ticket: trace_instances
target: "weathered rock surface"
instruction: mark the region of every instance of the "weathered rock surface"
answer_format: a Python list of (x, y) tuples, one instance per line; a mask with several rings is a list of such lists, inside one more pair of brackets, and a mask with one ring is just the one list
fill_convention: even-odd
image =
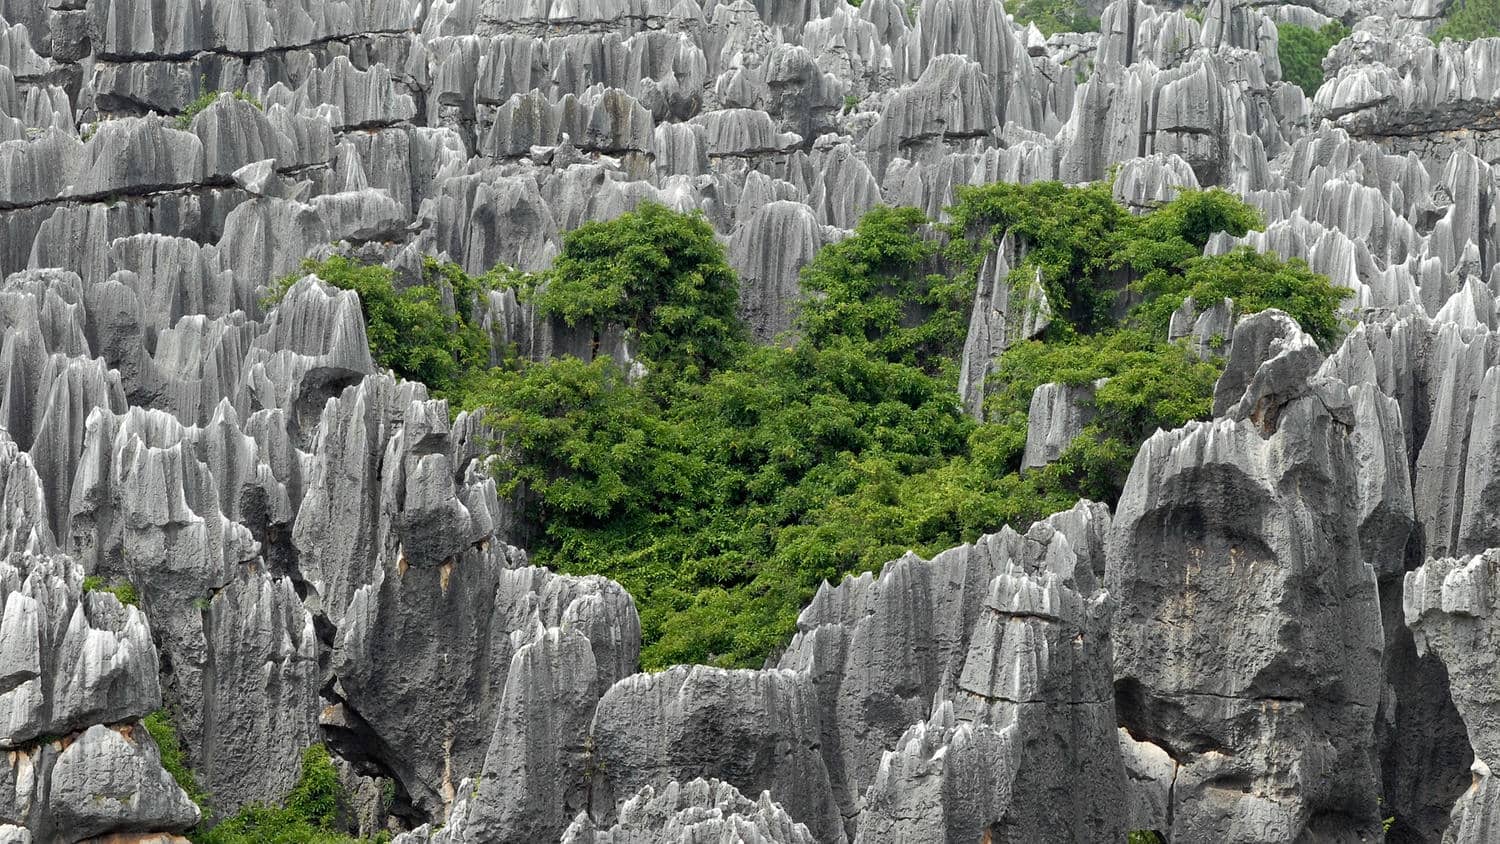
[(1164, 749), (1177, 767), (1171, 790), (1171, 833), (1174, 838), (1245, 841), (1339, 834), (1378, 835), (1373, 799), (1378, 790), (1371, 750), (1383, 641), (1375, 573), (1360, 555), (1359, 484), (1348, 390), (1341, 382), (1308, 380), (1322, 358), (1292, 322), (1272, 342), (1260, 342), (1264, 329), (1287, 320), (1270, 311), (1262, 319), (1242, 321), (1216, 403), (1232, 400), (1232, 384), (1249, 383), (1227, 418), (1156, 434), (1143, 445), (1122, 496), (1108, 545), (1107, 589), (1119, 602), (1113, 633), (1116, 695), (1121, 721), (1133, 737)]
[[(735, 2), (442, 0), (436, 2), (0, 0), (0, 746), (0, 841), (172, 835), (196, 820), (137, 723), (164, 704), (218, 809), (284, 798), (306, 745), (322, 740), (364, 789), (360, 814), (424, 841), (1118, 840), (1127, 829), (1159, 829), (1175, 840), (1374, 840), (1392, 814), (1391, 841), (1484, 841), (1497, 836), (1486, 628), (1500, 527), (1500, 319), (1498, 40), (1430, 42), (1440, 3), (1207, 4), (1197, 15), (1133, 0), (1084, 3), (1101, 32), (1044, 37), (996, 0)], [(740, 277), (740, 311), (761, 343), (793, 328), (801, 269), (877, 204), (912, 205), (939, 221), (963, 184), (1101, 179), (1115, 169), (1115, 198), (1136, 213), (1190, 188), (1225, 187), (1263, 212), (1264, 229), (1209, 240), (1210, 255), (1246, 245), (1304, 261), (1347, 289), (1352, 328), (1337, 349), (1320, 349), (1283, 314), (1236, 319), (1233, 301), (1188, 303), (1172, 317), (1171, 337), (1224, 364), (1211, 420), (1155, 436), (1142, 451), (1116, 515), (1090, 504), (923, 559), (911, 555), (819, 591), (774, 669), (730, 672), (698, 667), (637, 676), (641, 629), (630, 596), (607, 579), (565, 577), (527, 565), (522, 520), (488, 475), (484, 423), (375, 368), (358, 299), (303, 273), (303, 258), (353, 251), (414, 277), (423, 255), (444, 256), (473, 271), (547, 268), (567, 231), (653, 201), (706, 216)], [(1038, 280), (1011, 280), (1027, 244), (995, 243), (977, 278), (954, 397), (977, 419), (1004, 349), (1045, 330), (1053, 315)], [(635, 360), (624, 331), (544, 320), (510, 291), (494, 291), (480, 309), (494, 353)], [(1312, 98), (1285, 80), (1277, 24), (1337, 21), (1359, 24), (1324, 60), (1325, 82)], [(1035, 398), (1024, 463), (1045, 466), (1087, 422), (1083, 389), (1047, 386)], [(81, 587), (84, 575), (135, 586), (139, 607)], [(394, 783), (392, 806), (371, 797), (376, 777)]]
[(672, 781), (658, 790), (648, 785), (622, 805), (617, 823), (605, 828), (596, 828), (587, 815), (582, 815), (570, 825), (562, 839), (565, 844), (644, 844), (652, 842), (736, 841), (745, 844), (811, 844), (817, 840), (804, 825), (793, 821), (779, 805), (771, 801), (767, 791), (757, 800), (751, 801), (729, 784), (718, 780), (699, 778), (686, 783)]

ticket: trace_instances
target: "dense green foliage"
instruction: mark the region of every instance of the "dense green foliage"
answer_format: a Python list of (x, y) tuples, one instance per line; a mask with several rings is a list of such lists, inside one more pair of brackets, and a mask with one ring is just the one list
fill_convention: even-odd
[(123, 606), (137, 606), (139, 599), (137, 591), (133, 584), (128, 581), (123, 581), (110, 584), (102, 576), (91, 575), (84, 578), (82, 585), (83, 592), (101, 591), (113, 594)]
[(1034, 23), (1043, 34), (1049, 36), (1061, 32), (1095, 32), (1099, 30), (1100, 20), (1087, 14), (1082, 3), (1077, 0), (1022, 0), (1013, 14), (1015, 22), (1023, 26), (1029, 23)]
[[(810, 271), (829, 292), (824, 309), (808, 309), (822, 327), (791, 348), (744, 348), (734, 362), (696, 379), (653, 374), (644, 385), (630, 385), (609, 360), (587, 364), (568, 359), (492, 373), (481, 398), (508, 447), (520, 450), (509, 466), (509, 489), (524, 483), (547, 534), (536, 558), (574, 572), (599, 572), (618, 579), (637, 596), (647, 642), (647, 665), (699, 660), (748, 665), (785, 640), (799, 607), (821, 579), (842, 574), (848, 545), (837, 551), (803, 539), (827, 503), (871, 485), (877, 466), (902, 475), (924, 470), (963, 450), (970, 425), (954, 408), (951, 379), (934, 378), (902, 358), (916, 358), (929, 332), (919, 329), (899, 340), (872, 328), (886, 311), (879, 294), (862, 298), (868, 309), (850, 307), (872, 288), (849, 275), (852, 261), (895, 279), (933, 253), (921, 238), (922, 216), (875, 214), (841, 250), (826, 250)], [(833, 312), (849, 314), (848, 331), (829, 330)], [(890, 284), (891, 291), (909, 289), (904, 280)], [(859, 239), (889, 240), (878, 248)]]
[(1113, 291), (1099, 279), (1117, 263), (1116, 247), (1120, 232), (1131, 224), (1133, 217), (1113, 200), (1109, 184), (1101, 183), (1074, 189), (1055, 181), (1025, 185), (1000, 183), (959, 188), (959, 203), (952, 210), (950, 258), (971, 273), (978, 270), (979, 263), (1008, 233), (1028, 244), (1024, 258), (1011, 270), (1012, 286), (1022, 290), (1039, 273), (1052, 311), (1077, 330), (1088, 333), (1109, 326)]
[(569, 327), (586, 323), (600, 328), (611, 323), (631, 331), (637, 356), (652, 368), (699, 374), (726, 364), (738, 353), (745, 334), (736, 317), (738, 285), (706, 218), (676, 213), (659, 204), (648, 202), (610, 222), (588, 222), (566, 235), (563, 252), (547, 272), (518, 277), (519, 285), (541, 314), (561, 318)]
[(267, 306), (279, 300), (302, 275), (311, 273), (332, 286), (358, 293), (365, 321), (367, 338), (375, 362), (410, 380), (424, 381), (439, 397), (453, 394), (466, 374), (483, 369), (489, 362), (489, 338), (471, 314), (475, 303), (496, 280), (493, 276), (470, 277), (453, 264), (441, 264), (429, 258), (424, 264), (423, 283), (397, 289), (394, 272), (384, 266), (363, 264), (339, 255), (321, 261), (305, 260), (301, 272), (280, 280), (267, 297)]
[[(1338, 330), (1327, 283), (1294, 264), (1241, 253), (1204, 259), (1203, 246), (1217, 230), (1241, 234), (1259, 221), (1253, 209), (1221, 191), (1190, 191), (1148, 216), (1133, 216), (1113, 203), (1108, 185), (1077, 188), (1048, 183), (964, 189), (942, 250), (939, 234), (917, 210), (878, 208), (867, 214), (851, 237), (825, 247), (802, 274), (806, 297), (798, 316), (799, 339), (789, 348), (749, 348), (734, 328), (717, 355), (690, 355), (633, 383), (610, 361), (559, 360), (496, 369), (468, 383), (467, 404), (485, 405), (503, 443), (502, 490), (520, 493), (544, 535), (532, 543), (535, 560), (574, 573), (603, 573), (628, 587), (641, 611), (648, 669), (681, 661), (755, 666), (788, 640), (798, 612), (822, 580), (878, 566), (910, 549), (929, 554), (1010, 523), (1021, 526), (1085, 497), (1115, 500), (1140, 442), (1153, 431), (1207, 415), (1217, 367), (1164, 340), (1164, 318), (1188, 296), (1234, 296), (1242, 310), (1284, 306), (1324, 334)], [(657, 324), (657, 311), (690, 312), (706, 296), (702, 283), (659, 283), (629, 307), (632, 267), (704, 266), (720, 276), (712, 233), (692, 218), (654, 209), (656, 219), (594, 224), (587, 239), (573, 240), (534, 296), (554, 295), (548, 312), (627, 321), (643, 334)], [(1028, 246), (1011, 281), (1027, 285), (1038, 271), (1058, 317), (1044, 340), (1015, 345), (1001, 360), (984, 424), (965, 418), (956, 406), (954, 369), (982, 256), (1009, 233)], [(1031, 391), (1044, 382), (1084, 383), (1109, 378), (1094, 397), (1095, 420), (1057, 462), (1019, 474)], [(699, 336), (733, 319), (722, 312), (705, 321), (673, 319)], [(1140, 303), (1118, 320), (1115, 295), (1131, 281)], [(735, 300), (733, 276), (725, 274), (709, 298), (726, 306)], [(598, 244), (607, 243), (627, 269), (612, 268)], [(715, 348), (700, 336), (690, 347)]]
[(1151, 297), (1137, 312), (1143, 324), (1164, 331), (1172, 313), (1188, 296), (1205, 305), (1227, 297), (1233, 299), (1236, 313), (1251, 313), (1273, 307), (1286, 311), (1326, 350), (1330, 350), (1341, 336), (1343, 325), (1337, 313), (1338, 304), (1347, 291), (1331, 284), (1325, 276), (1315, 273), (1299, 258), (1284, 262), (1274, 256), (1242, 247), (1225, 255), (1190, 260), (1180, 274), (1157, 273), (1145, 277), (1133, 287)]
[[(850, 236), (826, 247), (803, 272), (804, 297), (788, 347), (754, 347), (736, 317), (737, 283), (706, 220), (648, 204), (613, 221), (587, 224), (568, 236), (553, 268), (536, 274), (494, 273), (473, 279), (454, 267), (428, 263), (422, 284), (397, 291), (390, 271), (337, 258), (306, 268), (332, 284), (359, 292), (374, 357), (406, 377), (423, 379), (461, 407), (484, 407), (498, 438), (500, 491), (517, 496), (542, 535), (528, 541), (536, 561), (571, 573), (603, 573), (629, 588), (641, 613), (647, 669), (685, 661), (756, 666), (789, 640), (798, 613), (822, 580), (879, 566), (910, 549), (928, 555), (1008, 524), (1022, 527), (1083, 497), (1115, 501), (1140, 442), (1154, 431), (1206, 415), (1218, 367), (1163, 339), (1170, 314), (1188, 295), (1205, 302), (1231, 296), (1242, 313), (1274, 306), (1288, 310), (1326, 346), (1336, 337), (1338, 291), (1303, 265), (1245, 251), (1203, 258), (1203, 247), (1216, 231), (1240, 234), (1259, 223), (1255, 211), (1224, 191), (1189, 191), (1148, 215), (1132, 215), (1114, 203), (1108, 184), (1076, 188), (1043, 183), (964, 188), (947, 224), (935, 227), (916, 209), (874, 208)], [(1009, 236), (1025, 246), (1009, 281), (1023, 291), (1039, 276), (1055, 318), (1042, 339), (1012, 345), (993, 374), (984, 422), (969, 419), (956, 404), (956, 370), (978, 271), (986, 255)], [(496, 282), (515, 286), (541, 313), (596, 332), (625, 326), (647, 374), (628, 374), (611, 360), (512, 361), (493, 368), (469, 308)], [(1042, 382), (1084, 384), (1108, 378), (1092, 396), (1093, 421), (1056, 462), (1021, 474), (1031, 393)], [(242, 824), (269, 824), (285, 810), (258, 809)]]
[(1432, 39), (1439, 43), (1445, 39), (1468, 41), (1480, 38), (1500, 36), (1500, 0), (1455, 0), (1444, 15), (1441, 23), (1431, 34)]
[(801, 285), (808, 294), (801, 308), (799, 327), (806, 342), (821, 349), (848, 340), (882, 359), (936, 373), (952, 367), (964, 341), (966, 326), (964, 308), (973, 292), (967, 280), (922, 271), (938, 253), (937, 242), (922, 235), (928, 220), (915, 208), (876, 207), (861, 219), (855, 236), (826, 246), (802, 272)]
[(1322, 63), (1332, 47), (1348, 36), (1350, 29), (1337, 21), (1332, 21), (1317, 29), (1287, 22), (1277, 23), (1278, 47), (1283, 80), (1298, 86), (1310, 97), (1316, 94), (1324, 79)]

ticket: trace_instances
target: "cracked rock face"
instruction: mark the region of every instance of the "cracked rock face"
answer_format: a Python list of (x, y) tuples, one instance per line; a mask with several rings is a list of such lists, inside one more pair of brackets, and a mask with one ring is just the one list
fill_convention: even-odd
[[(1107, 589), (1119, 602), (1113, 634), (1116, 694), (1121, 721), (1134, 737), (1164, 749), (1177, 767), (1170, 794), (1172, 835), (1186, 839), (1251, 840), (1321, 834), (1322, 829), (1375, 829), (1370, 740), (1379, 690), (1382, 631), (1375, 573), (1360, 556), (1357, 476), (1346, 386), (1336, 382), (1310, 383), (1295, 362), (1304, 346), (1294, 324), (1261, 355), (1248, 321), (1237, 330), (1233, 355), (1263, 357), (1230, 417), (1157, 434), (1142, 447), (1121, 499), (1108, 547)], [(1224, 380), (1239, 371), (1233, 358)]]

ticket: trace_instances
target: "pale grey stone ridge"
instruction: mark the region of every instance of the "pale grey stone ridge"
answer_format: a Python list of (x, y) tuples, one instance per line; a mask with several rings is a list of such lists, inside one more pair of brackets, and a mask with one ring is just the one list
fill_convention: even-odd
[(688, 844), (699, 841), (732, 841), (744, 844), (813, 844), (816, 840), (804, 824), (795, 822), (764, 790), (758, 800), (751, 800), (729, 783), (716, 779), (697, 778), (684, 783), (674, 780), (659, 789), (647, 785), (624, 803), (615, 824), (606, 828), (596, 828), (587, 815), (583, 813), (569, 826), (561, 840), (566, 844)]

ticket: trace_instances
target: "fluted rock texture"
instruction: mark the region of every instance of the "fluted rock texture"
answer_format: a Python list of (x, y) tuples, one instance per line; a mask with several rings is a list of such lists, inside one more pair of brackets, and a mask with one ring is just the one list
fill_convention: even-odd
[[(1192, 841), (1488, 841), (1500, 836), (1492, 624), (1500, 525), (1500, 230), (1494, 166), (1500, 162), (1500, 39), (1434, 44), (1427, 36), (1446, 3), (1332, 0), (1300, 5), (1214, 0), (1196, 9), (1089, 0), (1101, 31), (1043, 36), (996, 0), (779, 0), (298, 0), (0, 0), (0, 747), (0, 841), (150, 840), (189, 829), (200, 813), (163, 770), (140, 719), (165, 707), (216, 810), (284, 799), (308, 744), (324, 741), (351, 778), (388, 780), (392, 796), (360, 817), (415, 842), (1113, 841), (1138, 828)], [(1224, 186), (1261, 211), (1263, 228), (1209, 240), (1209, 255), (1245, 246), (1303, 260), (1348, 290), (1346, 337), (1326, 350), (1276, 312), (1238, 319), (1234, 301), (1189, 301), (1172, 316), (1170, 336), (1224, 365), (1211, 420), (1156, 434), (1142, 448), (1116, 512), (1091, 502), (923, 559), (911, 554), (819, 590), (775, 664), (754, 672), (691, 666), (638, 675), (641, 632), (633, 600), (617, 583), (531, 567), (514, 502), (496, 494), (483, 421), (376, 367), (357, 297), (302, 271), (303, 258), (352, 252), (412, 279), (430, 255), (470, 270), (547, 268), (570, 230), (652, 201), (705, 215), (741, 279), (739, 313), (762, 344), (793, 336), (801, 270), (876, 204), (916, 206), (936, 221), (968, 183), (1096, 180), (1112, 174), (1115, 199), (1139, 214), (1189, 188)], [(1046, 330), (1053, 316), (1041, 279), (1012, 283), (1027, 246), (1007, 237), (983, 257), (958, 366), (958, 403), (979, 418), (998, 354)], [(490, 292), (476, 314), (499, 353), (634, 360), (624, 332), (575, 330), (505, 291)], [(1051, 385), (1034, 395), (1025, 465), (1045, 466), (1088, 424), (1087, 385)], [(1324, 59), (1325, 81), (1313, 97), (1285, 80), (1277, 22), (1358, 24)], [(91, 585), (131, 583), (138, 607)]]

